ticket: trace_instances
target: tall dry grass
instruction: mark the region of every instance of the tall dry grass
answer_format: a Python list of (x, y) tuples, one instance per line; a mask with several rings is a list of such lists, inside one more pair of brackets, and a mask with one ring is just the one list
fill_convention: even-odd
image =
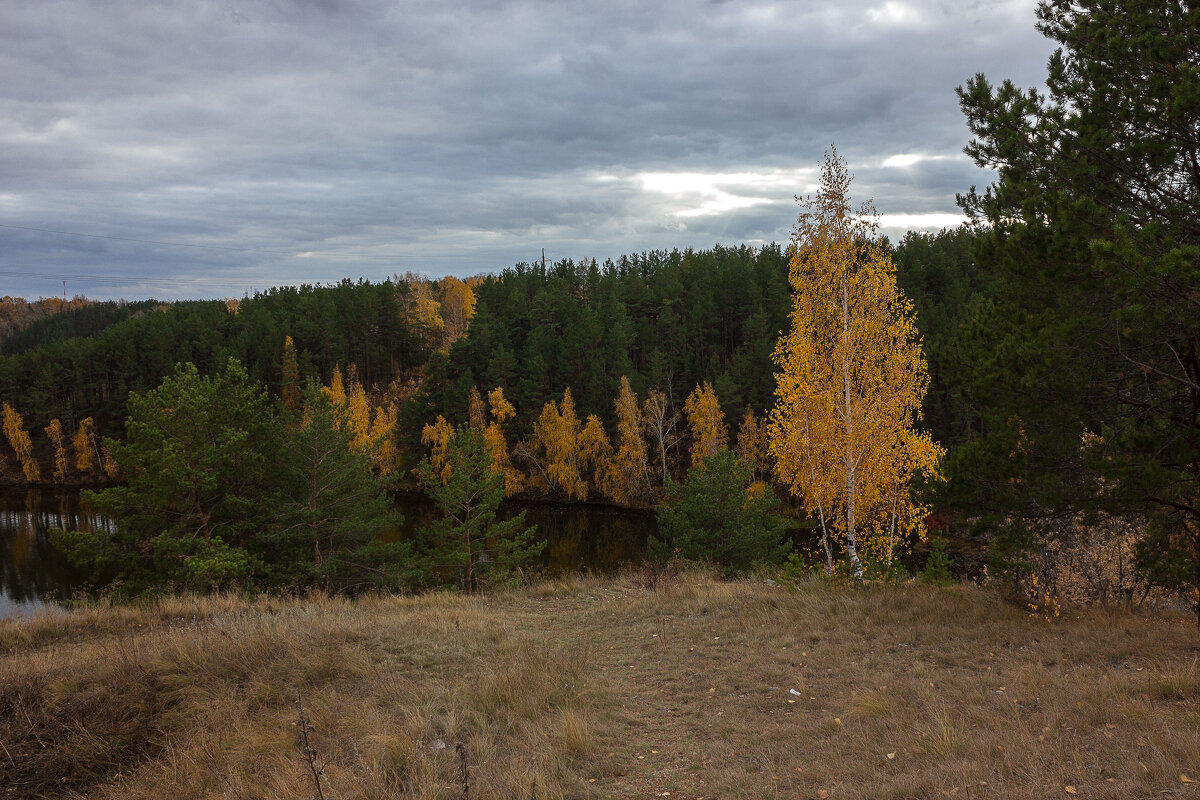
[(636, 574), (610, 579), (577, 577), (486, 597), (440, 596), (349, 601), (333, 598), (243, 601), (231, 597), (170, 599), (136, 608), (104, 607), (0, 625), (0, 790), (12, 797), (193, 798), (314, 797), (313, 773), (297, 747), (297, 694), (304, 699), (326, 798), (459, 798), (464, 759), (472, 798), (540, 798), (658, 797), (1063, 797), (1067, 786), (1087, 797), (1184, 796), (1200, 778), (1200, 681), (1194, 632), (1187, 617), (1079, 610), (1047, 624), (975, 587), (832, 589), (819, 583), (786, 590), (753, 580), (725, 584), (703, 574), (677, 573), (646, 581)]

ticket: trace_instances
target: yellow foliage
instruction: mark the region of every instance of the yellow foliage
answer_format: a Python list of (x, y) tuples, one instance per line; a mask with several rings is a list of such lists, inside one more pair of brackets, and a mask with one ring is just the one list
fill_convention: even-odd
[(402, 278), (396, 274), (395, 281), (406, 283), (408, 291), (402, 295), (402, 314), (407, 328), (420, 332), (430, 347), (440, 346), (445, 328), (445, 322), (442, 316), (441, 305), (434, 296), (433, 285), (425, 277), (409, 272)]
[(485, 409), (483, 400), (477, 387), (473, 385), (470, 390), (468, 398), (468, 418), (470, 427), (481, 431), (485, 426)]
[(101, 458), (102, 456), (102, 467), (105, 475), (111, 479), (117, 479), (120, 475), (120, 469), (116, 462), (115, 458), (107, 447), (102, 447)]
[(442, 280), (441, 285), (443, 294), (442, 305), (443, 316), (445, 320), (445, 331), (443, 341), (443, 347), (447, 348), (465, 335), (470, 320), (474, 314), (476, 302), (474, 292), (468, 284), (452, 276), (447, 276)]
[(421, 439), (422, 444), (430, 448), (430, 461), (434, 472), (444, 483), (448, 482), (451, 472), (451, 466), (447, 459), (449, 443), (454, 434), (454, 429), (440, 414), (434, 423), (424, 426)]
[(766, 475), (769, 471), (767, 462), (768, 450), (767, 419), (760, 420), (752, 409), (748, 407), (745, 412), (737, 433), (736, 451), (739, 458), (751, 468), (752, 474), (757, 477)]
[(488, 394), (488, 402), (490, 406), (492, 415), (496, 422), (502, 423), (515, 416), (515, 408), (504, 397), (502, 387), (497, 387)]
[(505, 494), (510, 497), (521, 491), (526, 486), (524, 477), (512, 464), (502, 423), (515, 416), (515, 408), (504, 398), (502, 387), (497, 387), (487, 395), (493, 419), (484, 432), (484, 438), (489, 450), (493, 471), (504, 475)]
[(394, 473), (397, 467), (398, 453), (395, 436), (398, 413), (397, 407), (392, 403), (375, 408), (369, 435), (372, 464), (381, 475), (388, 475)]
[(608, 437), (599, 418), (594, 414), (588, 416), (585, 424), (579, 435), (579, 450), (581, 458), (584, 462), (598, 472), (612, 458), (612, 448)]
[(321, 388), (322, 393), (336, 410), (345, 405), (347, 398), (342, 375), (340, 368), (335, 366), (334, 372), (330, 386)]
[(40, 481), (40, 469), (34, 457), (31, 439), (25, 430), (22, 416), (13, 409), (6, 401), (2, 406), (3, 426), (4, 432), (9, 442), (16, 454), (26, 480), (32, 482)]
[(61, 423), (56, 417), (44, 429), (54, 449), (54, 481), (64, 482), (69, 465), (65, 444), (65, 439)]
[(361, 384), (354, 382), (347, 397), (341, 420), (342, 424), (352, 437), (350, 445), (353, 450), (362, 453), (370, 453), (373, 445), (371, 434), (371, 408)]
[(96, 467), (96, 446), (94, 420), (89, 416), (81, 421), (72, 442), (76, 455), (76, 469), (83, 474), (91, 474)]
[(935, 474), (943, 450), (925, 434), (914, 431), (929, 378), (910, 303), (899, 290), (888, 246), (876, 239), (877, 215), (869, 202), (856, 212), (849, 206), (848, 191), (851, 180), (846, 164), (834, 153), (825, 157), (822, 185), (816, 197), (803, 200), (790, 251), (789, 276), (794, 298), (790, 329), (781, 339), (776, 351), (777, 404), (771, 415), (769, 451), (774, 458), (779, 479), (804, 501), (808, 513), (818, 515), (827, 536), (830, 526), (843, 537), (856, 578), (863, 570), (857, 549), (859, 531), (896, 531), (904, 515), (918, 520), (923, 516), (908, 506), (911, 477), (918, 469)]
[(616, 503), (623, 505), (633, 505), (646, 501), (650, 495), (650, 486), (646, 444), (641, 433), (643, 426), (637, 397), (626, 376), (621, 376), (618, 398), (614, 402), (618, 423), (618, 440), (616, 452), (609, 461), (602, 482), (606, 492)]
[(727, 449), (728, 429), (714, 389), (706, 380), (702, 385), (695, 388), (685, 401), (684, 410), (688, 418), (693, 442), (690, 452), (692, 468), (700, 468), (706, 459), (721, 450)]
[(581, 472), (579, 445), (581, 426), (575, 411), (572, 394), (569, 387), (564, 391), (561, 408), (552, 401), (545, 405), (541, 414), (534, 424), (534, 441), (545, 453), (544, 473), (550, 488), (564, 493), (570, 497), (581, 500), (586, 499), (587, 487)]

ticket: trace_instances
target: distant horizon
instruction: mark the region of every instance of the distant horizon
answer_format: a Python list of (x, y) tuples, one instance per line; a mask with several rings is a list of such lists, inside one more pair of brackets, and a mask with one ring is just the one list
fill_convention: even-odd
[[(65, 297), (61, 292), (30, 296), (4, 292), (3, 296), (31, 303), (47, 300), (86, 300), (100, 302), (141, 302), (148, 301), (175, 302), (244, 299), (266, 291), (307, 286), (332, 286), (345, 281), (387, 282), (396, 277), (403, 280), (409, 273), (436, 282), (449, 277), (463, 279), (499, 276), (505, 272), (522, 264), (534, 265), (541, 262), (541, 251), (533, 258), (515, 262), (495, 270), (470, 273), (461, 271), (439, 274), (409, 269), (402, 272), (393, 270), (384, 275), (373, 277), (363, 275), (317, 280), (290, 281), (251, 286), (239, 295), (215, 291), (206, 295), (180, 295), (176, 296), (156, 295), (134, 296), (113, 293), (104, 295), (70, 292), (71, 283), (77, 276), (67, 276), (66, 281), (68, 291)], [(656, 252), (703, 252), (719, 248), (749, 247), (759, 249), (776, 245), (786, 249), (790, 241), (759, 243), (737, 243), (717, 242), (706, 247), (667, 247), (625, 252), (603, 258), (588, 256), (573, 258), (567, 255), (553, 260), (547, 251), (546, 260), (547, 268), (564, 260), (579, 264), (594, 261), (602, 267), (610, 261), (615, 262), (624, 257)], [(900, 235), (890, 235), (881, 227), (880, 236), (887, 239), (894, 247), (908, 233), (932, 235), (954, 230), (961, 226), (945, 226), (935, 230), (911, 228), (900, 229)], [(152, 279), (115, 276), (95, 276), (91, 278), (103, 289), (105, 280), (113, 280), (116, 286), (125, 285), (127, 281), (156, 282)], [(202, 279), (193, 282), (172, 280), (166, 282), (183, 284), (200, 285), (216, 282)], [(63, 276), (41, 276), (42, 281), (63, 283)], [(0, 269), (0, 278), (10, 274)]]

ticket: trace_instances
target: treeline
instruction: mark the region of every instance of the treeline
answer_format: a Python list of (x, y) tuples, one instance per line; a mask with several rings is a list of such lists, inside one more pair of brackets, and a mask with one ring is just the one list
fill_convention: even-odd
[(442, 346), (445, 334), (440, 315), (421, 307), (422, 303), (438, 305), (441, 296), (454, 293), (447, 287), (423, 285), (417, 289), (408, 281), (398, 279), (379, 283), (345, 281), (333, 286), (307, 286), (273, 289), (243, 300), (149, 303), (89, 336), (71, 334), (89, 320), (87, 309), (69, 311), (26, 328), (23, 339), (36, 345), (17, 351), (16, 338), (5, 345), (12, 353), (0, 359), (0, 396), (23, 414), (29, 427), (37, 432), (58, 418), (64, 428), (74, 430), (84, 418), (92, 418), (100, 436), (121, 437), (129, 392), (151, 390), (180, 363), (194, 363), (205, 375), (235, 358), (245, 365), (250, 378), (280, 392), (284, 338), (290, 335), (297, 346), (300, 381), (311, 377), (328, 383), (336, 367), (354, 365), (359, 381), (385, 389), (421, 369), (435, 347)]
[[(594, 415), (609, 441), (619, 440), (622, 377), (638, 413), (636, 425), (653, 458), (652, 491), (640, 491), (637, 501), (592, 481), (590, 497), (640, 504), (661, 493), (666, 478), (682, 479), (694, 441), (684, 408), (687, 397), (707, 383), (716, 400), (728, 445), (735, 446), (748, 411), (759, 426), (774, 403), (774, 349), (791, 307), (787, 252), (775, 246), (640, 253), (601, 263), (591, 260), (517, 265), (485, 279), (427, 281), (411, 275), (382, 282), (275, 288), (241, 300), (98, 305), (69, 310), (33, 325), (3, 345), (13, 353), (0, 359), (0, 393), (33, 443), (19, 454), (8, 438), (0, 449), (12, 480), (30, 479), (21, 465), (32, 459), (41, 480), (90, 480), (104, 477), (100, 440), (123, 437), (128, 393), (154, 389), (177, 363), (193, 363), (205, 375), (234, 358), (244, 365), (249, 378), (281, 397), (286, 382), (298, 387), (311, 378), (329, 387), (336, 372), (348, 391), (359, 386), (375, 409), (394, 407), (397, 415), (395, 469), (406, 476), (427, 452), (421, 432), (441, 416), (452, 426), (472, 422), (472, 397), (483, 399), (497, 387), (514, 410), (504, 429), (523, 491), (579, 497), (544, 479), (548, 407), (565, 416), (564, 431)], [(970, 427), (969, 415), (945, 379), (968, 300), (986, 285), (970, 253), (974, 233), (959, 230), (934, 236), (910, 234), (894, 250), (901, 285), (915, 301), (933, 379), (926, 412), (937, 440), (960, 440)], [(295, 345), (295, 377), (284, 376), (284, 343), (289, 336)], [(69, 446), (76, 439), (91, 456), (83, 470)], [(60, 444), (46, 431), (56, 423), (63, 433)], [(106, 313), (115, 321), (105, 327), (96, 323)], [(569, 389), (570, 410), (562, 404)]]

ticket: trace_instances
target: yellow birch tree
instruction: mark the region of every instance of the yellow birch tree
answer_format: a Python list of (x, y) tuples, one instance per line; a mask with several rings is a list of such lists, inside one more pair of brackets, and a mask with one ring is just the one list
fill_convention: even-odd
[(81, 421), (72, 442), (76, 457), (76, 469), (82, 474), (92, 474), (98, 464), (98, 451), (96, 442), (94, 418), (88, 417)]
[(3, 428), (4, 432), (17, 457), (26, 480), (32, 482), (40, 481), (40, 470), (33, 453), (32, 443), (29, 434), (24, 428), (23, 417), (6, 402), (2, 405)]
[(470, 285), (452, 276), (447, 276), (440, 282), (443, 293), (442, 306), (445, 323), (443, 347), (448, 349), (452, 344), (464, 336), (471, 318), (474, 314), (476, 302), (474, 292)]
[(560, 491), (573, 499), (584, 500), (587, 496), (587, 487), (583, 477), (579, 448), (579, 442), (582, 426), (577, 416), (571, 391), (569, 387), (564, 390), (561, 406), (552, 401), (545, 405), (542, 413), (534, 424), (534, 441), (545, 453), (544, 472), (551, 490)]
[(69, 464), (62, 425), (59, 419), (54, 418), (44, 429), (54, 449), (54, 480), (61, 483), (65, 481)]
[(347, 397), (342, 374), (340, 367), (335, 366), (334, 373), (329, 387), (323, 387), (321, 391), (329, 400), (332, 406), (338, 409), (345, 405)]
[(676, 426), (677, 416), (666, 396), (661, 390), (652, 389), (648, 393), (642, 409), (643, 424), (653, 443), (657, 445), (662, 481), (661, 485), (665, 487), (669, 479), (667, 451), (677, 443)]
[(430, 448), (430, 461), (433, 472), (444, 484), (448, 482), (451, 470), (451, 466), (448, 460), (449, 445), (454, 433), (454, 429), (443, 416), (439, 415), (434, 423), (425, 425), (422, 432), (421, 443)]
[(471, 428), (483, 431), (486, 426), (485, 419), (486, 412), (483, 399), (477, 387), (472, 385), (468, 397), (468, 420)]
[(869, 202), (852, 212), (849, 199), (850, 173), (835, 151), (826, 154), (818, 195), (802, 200), (790, 252), (789, 279), (793, 292), (791, 326), (776, 348), (777, 404), (771, 414), (769, 451), (775, 460), (778, 477), (820, 519), (830, 571), (833, 563), (828, 540), (830, 528), (841, 536), (855, 579), (863, 577), (858, 534), (886, 528), (880, 521), (907, 496), (914, 470), (935, 470), (942, 449), (914, 431), (929, 378), (910, 302), (898, 288), (889, 248), (877, 239), (877, 214)]
[(618, 435), (617, 448), (606, 469), (606, 491), (615, 502), (622, 505), (638, 505), (650, 497), (649, 467), (646, 443), (642, 436), (642, 421), (638, 400), (626, 376), (621, 376), (618, 396), (614, 403), (618, 422)]
[(497, 387), (488, 394), (488, 402), (492, 419), (484, 431), (484, 440), (489, 452), (492, 471), (504, 475), (505, 496), (512, 497), (524, 488), (524, 477), (512, 464), (503, 425), (509, 419), (515, 416), (515, 408), (503, 395), (502, 387)]
[(727, 449), (728, 429), (715, 391), (709, 382), (705, 381), (701, 386), (697, 386), (684, 402), (684, 411), (688, 418), (690, 431), (692, 436), (691, 457), (691, 467), (696, 468), (703, 466), (704, 460), (722, 450)]

